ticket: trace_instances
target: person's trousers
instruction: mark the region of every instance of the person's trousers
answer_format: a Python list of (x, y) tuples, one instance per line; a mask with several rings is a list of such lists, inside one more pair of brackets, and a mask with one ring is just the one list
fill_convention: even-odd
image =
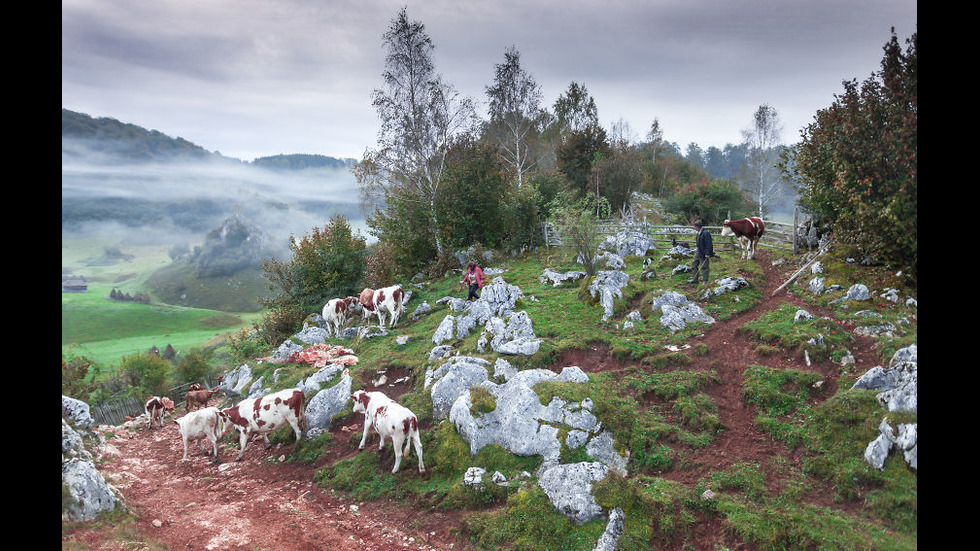
[(469, 292), (467, 300), (478, 299), (480, 298), (477, 292), (479, 288), (479, 284), (470, 284), (469, 287)]
[(699, 268), (702, 279), (705, 283), (709, 282), (710, 260), (709, 258), (696, 256), (691, 266), (694, 273), (692, 279), (694, 282), (698, 282)]

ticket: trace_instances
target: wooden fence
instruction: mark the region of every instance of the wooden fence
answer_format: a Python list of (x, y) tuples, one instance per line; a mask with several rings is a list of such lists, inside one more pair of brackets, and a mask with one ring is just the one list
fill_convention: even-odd
[[(624, 231), (640, 232), (652, 237), (656, 248), (670, 248), (673, 240), (687, 243), (690, 248), (694, 248), (695, 231), (691, 226), (673, 225), (654, 225), (643, 223), (627, 223), (615, 221), (603, 224), (599, 229), (600, 235), (615, 235)], [(797, 233), (794, 229), (794, 224), (766, 221), (766, 230), (759, 243), (760, 246), (797, 253), (798, 249)], [(562, 245), (560, 229), (550, 222), (542, 225), (542, 234), (546, 248)], [(739, 246), (736, 237), (720, 238), (721, 226), (704, 226), (715, 238), (715, 246), (736, 250)]]
[[(92, 417), (97, 425), (103, 424), (113, 426), (121, 425), (127, 416), (135, 417), (144, 413), (144, 401), (133, 397), (122, 397), (124, 398), (111, 399), (90, 408)], [(183, 403), (186, 392), (191, 383), (186, 383), (170, 389), (166, 394), (176, 404)], [(217, 379), (207, 378), (203, 383), (206, 388), (211, 389), (217, 384)]]

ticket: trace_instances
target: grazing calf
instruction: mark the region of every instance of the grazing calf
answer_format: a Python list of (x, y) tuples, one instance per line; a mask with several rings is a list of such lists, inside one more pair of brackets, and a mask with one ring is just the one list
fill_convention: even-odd
[(205, 438), (211, 441), (213, 448), (212, 464), (220, 463), (217, 440), (223, 435), (225, 426), (217, 407), (207, 407), (189, 413), (178, 419), (174, 420), (182, 437), (184, 450), (182, 461), (187, 461), (188, 443), (192, 441), (197, 441), (203, 454), (208, 454), (202, 442)]
[(758, 242), (765, 232), (765, 226), (763, 220), (758, 217), (751, 217), (738, 220), (727, 220), (723, 223), (723, 227), (720, 235), (724, 237), (733, 236), (737, 237), (741, 245), (743, 259), (754, 259)]
[(298, 442), (303, 437), (299, 425), (306, 422), (303, 410), (304, 395), (299, 389), (286, 389), (260, 398), (243, 400), (237, 405), (220, 411), (221, 418), (240, 432), (240, 451), (236, 461), (241, 461), (250, 436), (257, 434), (262, 436), (267, 448), (271, 445), (267, 435), (287, 424), (291, 426)]
[(373, 301), (375, 308), (375, 312), (379, 319), (379, 325), (384, 328), (386, 316), (388, 319), (388, 328), (395, 327), (400, 316), (406, 310), (404, 305), (406, 294), (399, 284), (374, 291), (373, 297)]
[(201, 408), (207, 407), (208, 402), (215, 393), (220, 391), (216, 389), (214, 390), (196, 390), (190, 391), (185, 394), (185, 407), (186, 411), (191, 411), (192, 407)]
[(167, 412), (173, 412), (175, 408), (175, 404), (170, 398), (153, 396), (146, 401), (144, 408), (145, 412), (149, 418), (149, 428), (152, 429), (155, 420), (159, 422), (159, 426), (163, 428), (163, 415)]
[(398, 472), (403, 455), (407, 456), (413, 442), (418, 459), (419, 472), (424, 474), (423, 452), (419, 434), (417, 417), (408, 409), (392, 400), (384, 394), (378, 391), (370, 392), (359, 390), (352, 395), (354, 413), (364, 413), (364, 427), (359, 449), (364, 449), (370, 428), (374, 427), (380, 436), (379, 451), (383, 449), (385, 438), (391, 438), (395, 456), (395, 461), (392, 473)]
[(359, 297), (348, 297), (344, 298), (335, 298), (328, 301), (323, 308), (322, 315), (326, 323), (328, 335), (332, 333), (334, 336), (339, 337), (342, 330), (352, 316), (362, 310)]

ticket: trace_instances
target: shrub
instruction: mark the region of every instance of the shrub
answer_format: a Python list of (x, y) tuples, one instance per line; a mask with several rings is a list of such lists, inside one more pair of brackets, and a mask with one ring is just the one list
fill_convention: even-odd
[(137, 353), (123, 357), (120, 366), (123, 378), (127, 381), (133, 393), (143, 398), (154, 395), (166, 395), (166, 380), (170, 366), (169, 362), (158, 355), (149, 353), (141, 354)]
[[(267, 334), (292, 333), (307, 313), (320, 312), (325, 302), (332, 298), (348, 296), (359, 292), (363, 287), (366, 264), (366, 245), (363, 237), (353, 235), (349, 222), (343, 215), (337, 214), (323, 229), (314, 228), (311, 233), (299, 239), (291, 236), (289, 247), (292, 254), (289, 261), (274, 259), (267, 261), (262, 266), (273, 294), (259, 299), (260, 304), (270, 309), (269, 320), (262, 325)], [(290, 329), (284, 331), (283, 324), (291, 324)]]

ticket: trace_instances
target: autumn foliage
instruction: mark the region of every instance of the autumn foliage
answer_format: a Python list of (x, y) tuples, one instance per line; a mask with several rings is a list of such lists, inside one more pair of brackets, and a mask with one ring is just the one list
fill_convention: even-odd
[(915, 282), (917, 272), (917, 33), (912, 33), (903, 52), (892, 28), (892, 37), (883, 49), (885, 53), (880, 70), (859, 86), (856, 81), (843, 81), (844, 91), (829, 108), (818, 111), (813, 122), (802, 133), (802, 140), (793, 151), (791, 163), (784, 163), (783, 170), (795, 176), (801, 196), (801, 203), (832, 231), (837, 242), (856, 246), (866, 258), (904, 272)]

